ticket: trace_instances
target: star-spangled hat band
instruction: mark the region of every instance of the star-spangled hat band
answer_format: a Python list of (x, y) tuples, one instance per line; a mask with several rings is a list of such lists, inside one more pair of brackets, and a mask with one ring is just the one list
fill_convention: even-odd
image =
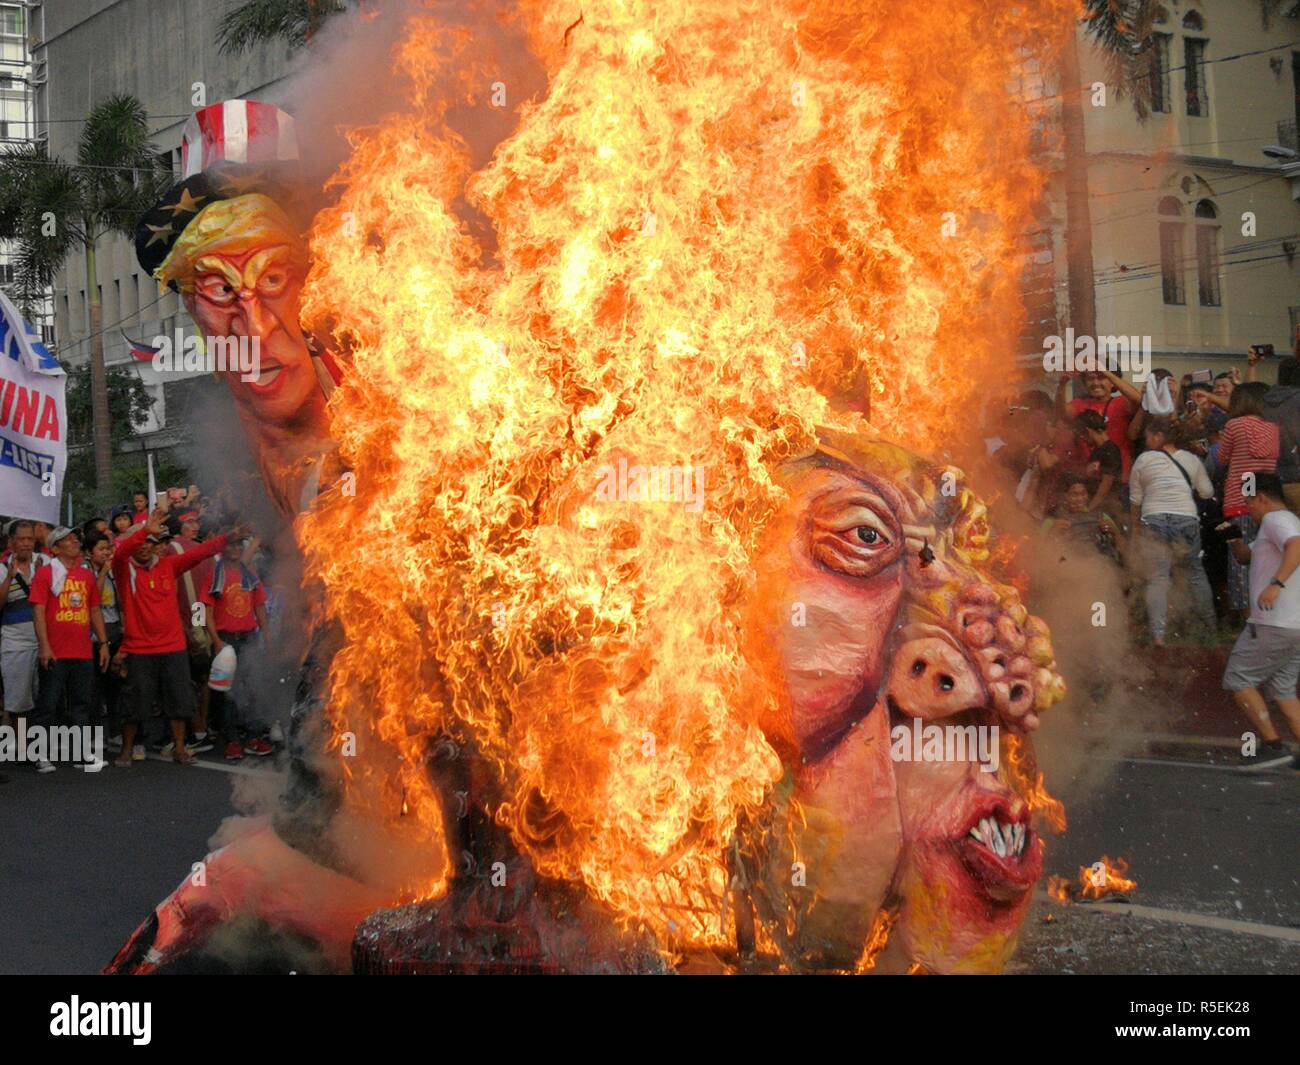
[(190, 221), (210, 203), (251, 193), (265, 193), (287, 207), (299, 198), (289, 195), (300, 180), (297, 143), (292, 117), (270, 104), (248, 100), (230, 100), (204, 108), (189, 119), (182, 136), (182, 180), (168, 190), (137, 226), (135, 237), (137, 259), (152, 277)]

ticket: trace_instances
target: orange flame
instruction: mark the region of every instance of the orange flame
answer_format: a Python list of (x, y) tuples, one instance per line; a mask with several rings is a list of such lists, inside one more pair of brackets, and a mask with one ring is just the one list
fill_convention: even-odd
[[(737, 615), (753, 547), (780, 497), (771, 469), (810, 446), (815, 425), (860, 426), (842, 410), (870, 406), (873, 422), (900, 442), (926, 449), (965, 430), (987, 372), (1005, 375), (1020, 320), (1021, 238), (1044, 180), (1029, 158), (1030, 119), (1010, 88), (1022, 57), (1069, 28), (1075, 2), (728, 0), (528, 0), (474, 29), (441, 24), (430, 10), (411, 17), (394, 60), (406, 102), (380, 124), (350, 133), (353, 155), (334, 180), (340, 198), (315, 221), (305, 317), (351, 359), (352, 371), (330, 401), (331, 428), (355, 477), (355, 494), (333, 493), (300, 520), (299, 536), (344, 644), (330, 665), (329, 715), (346, 808), (360, 819), (392, 824), (429, 860), (400, 881), (403, 898), (437, 893), (449, 872), (441, 807), (427, 771), (436, 743), (468, 748), (484, 772), (475, 794), (541, 874), (579, 882), (627, 922), (641, 922), (663, 940), (710, 942), (728, 936), (724, 852), (740, 819), (762, 809), (784, 768), (757, 724), (777, 694), (757, 691), (738, 646)], [(476, 173), (459, 122), (468, 103), (486, 108), (489, 84), (513, 85), (496, 46), (521, 33), (549, 77), (545, 94), (519, 107), (518, 126)], [(702, 470), (700, 504), (633, 498), (609, 472), (630, 466), (675, 470), (680, 491)], [(342, 736), (355, 737), (358, 757), (344, 758)], [(464, 204), (491, 228), (466, 224)]]
[(877, 913), (862, 953), (855, 967), (855, 972), (859, 974), (869, 972), (875, 968), (879, 957), (888, 943), (891, 931), (901, 912), (898, 907), (883, 909)]
[(1079, 871), (1080, 895), (1089, 899), (1098, 899), (1111, 894), (1126, 894), (1137, 888), (1137, 881), (1125, 878), (1130, 868), (1128, 862), (1122, 859), (1112, 859), (1104, 854), (1100, 860), (1089, 867), (1081, 867)]
[(1064, 877), (1050, 876), (1047, 889), (1049, 894), (1055, 901), (1064, 903), (1076, 898), (1097, 900), (1112, 894), (1128, 894), (1137, 887), (1137, 881), (1127, 878), (1129, 863), (1125, 860), (1104, 855), (1090, 866), (1080, 867), (1077, 883)]
[(1064, 804), (1046, 790), (1043, 773), (1037, 768), (1032, 751), (1022, 738), (1013, 734), (1004, 733), (1002, 738), (1005, 745), (1004, 759), (1012, 784), (1032, 811), (1042, 816), (1051, 828), (1058, 833), (1064, 832), (1068, 826)]

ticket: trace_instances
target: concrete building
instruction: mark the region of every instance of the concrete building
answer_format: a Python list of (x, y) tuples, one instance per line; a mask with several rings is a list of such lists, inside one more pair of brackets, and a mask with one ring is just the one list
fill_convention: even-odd
[[(241, 0), (50, 0), (30, 4), (32, 62), (35, 70), (35, 124), (53, 156), (74, 159), (83, 119), (96, 104), (116, 93), (130, 93), (140, 100), (149, 115), (155, 144), (169, 156), (174, 173), (180, 171), (180, 137), (185, 122), (200, 105), (247, 95), (276, 102), (287, 74), (301, 58), (290, 56), (287, 46), (269, 43), (241, 56), (222, 55), (217, 45), (219, 20)], [(185, 409), (193, 390), (214, 384), (205, 374), (168, 373), (164, 383), (149, 365), (132, 359), (122, 333), (147, 343), (159, 335), (173, 336), (177, 327), (192, 334), (195, 330), (176, 293), (164, 292), (139, 267), (131, 240), (113, 235), (99, 242), (97, 264), (106, 362), (110, 365), (130, 365), (139, 373), (153, 399), (151, 416), (141, 428), (149, 448), (165, 448), (183, 438)], [(74, 254), (56, 280), (54, 295), (55, 344), (58, 356), (77, 366), (90, 358), (89, 304), (83, 260)]]
[[(0, 3), (0, 150), (32, 141), (36, 136), (33, 121), (33, 69), (28, 48), (29, 2)], [(11, 253), (7, 247), (0, 245), (0, 288), (17, 301), (18, 294), (11, 286), (15, 278)], [(28, 309), (32, 312), (32, 324), (40, 328), (47, 343), (53, 340), (52, 307), (48, 299), (41, 304)]]
[[(1164, 0), (1155, 25), (1158, 69), (1153, 81), (1154, 109), (1140, 122), (1129, 98), (1117, 98), (1103, 59), (1080, 26), (1078, 42), (1086, 138), (1098, 336), (1151, 336), (1154, 363), (1177, 373), (1244, 365), (1248, 345), (1271, 342), (1280, 356), (1290, 352), (1300, 316), (1300, 158), (1295, 127), (1300, 111), (1300, 4), (1286, 8), (1266, 26), (1255, 0)], [(1054, 233), (1055, 295), (1061, 323), (1067, 322), (1064, 228), (1065, 209), (1062, 174), (1054, 178), (1050, 202)], [(1277, 371), (1266, 366), (1261, 376), (1271, 380)]]

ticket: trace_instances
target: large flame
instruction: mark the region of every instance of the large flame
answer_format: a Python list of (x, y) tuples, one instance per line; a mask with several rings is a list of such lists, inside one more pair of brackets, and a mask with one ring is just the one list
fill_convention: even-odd
[[(441, 24), (432, 5), (410, 17), (394, 62), (407, 87), (406, 104), (378, 125), (351, 133), (353, 155), (337, 177), (339, 200), (315, 222), (305, 313), (351, 359), (352, 371), (329, 405), (333, 430), (356, 481), (302, 518), (300, 537), (346, 643), (332, 663), (328, 705), (338, 748), (351, 733), (359, 756), (339, 759), (348, 807), (360, 817), (402, 823), (429, 852), (440, 853), (442, 814), (425, 768), (433, 742), (471, 743), (493, 772), (475, 787), (541, 873), (576, 880), (620, 915), (666, 937), (699, 943), (728, 935), (726, 851), (740, 819), (759, 811), (784, 770), (757, 724), (773, 695), (757, 689), (739, 651), (736, 612), (756, 538), (780, 497), (771, 469), (809, 446), (817, 424), (853, 426), (847, 407), (868, 408), (874, 426), (898, 442), (929, 449), (970, 427), (971, 403), (991, 375), (1005, 378), (1022, 315), (1017, 289), (1024, 233), (1043, 180), (1028, 157), (1029, 119), (1012, 90), (1020, 63), (1068, 27), (1072, 1), (814, 0), (530, 0), (470, 30)], [(519, 108), (518, 127), (478, 173), (453, 122), (492, 103), (493, 82), (514, 91), (497, 38), (521, 32), (547, 73), (545, 94)], [(595, 490), (620, 462), (704, 472), (702, 509), (675, 502), (610, 502)], [(439, 863), (402, 885), (406, 898), (439, 892), (447, 866)]]

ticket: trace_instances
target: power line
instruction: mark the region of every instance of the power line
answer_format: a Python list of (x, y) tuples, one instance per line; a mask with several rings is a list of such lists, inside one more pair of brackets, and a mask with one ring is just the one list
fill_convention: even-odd
[[(1286, 253), (1280, 253), (1272, 256), (1265, 256), (1250, 260), (1242, 260), (1231, 265), (1240, 265), (1246, 263), (1256, 263), (1259, 265), (1251, 266), (1245, 270), (1230, 271), (1235, 275), (1257, 269), (1271, 261), (1287, 258)], [(1162, 290), (1163, 285), (1128, 291), (1121, 293), (1099, 293), (1096, 298), (1106, 298), (1113, 295), (1132, 295), (1143, 292), (1150, 292)], [(1226, 268), (1224, 274), (1229, 272)]]
[[(1122, 269), (1107, 267), (1093, 276), (1097, 284), (1113, 284), (1132, 279), (1146, 271), (1162, 268), (1166, 260), (1162, 259), (1126, 265)], [(1238, 245), (1223, 252), (1223, 261), (1231, 261), (1226, 257), (1246, 254), (1291, 241), (1300, 241), (1300, 235), (1295, 233)], [(1187, 254), (1178, 259), (1178, 265), (1186, 266), (1199, 260), (1198, 254)], [(1206, 229), (1218, 227), (1205, 226)]]
[(109, 330), (124, 323), (133, 318), (139, 317), (142, 312), (156, 306), (166, 297), (167, 293), (165, 292), (149, 303), (138, 307), (136, 311), (120, 318), (116, 321), (101, 327), (98, 331), (90, 333), (71, 342), (66, 348), (60, 345), (58, 349), (59, 354), (63, 355), (75, 350), (82, 344), (104, 334)]
[[(1227, 62), (1294, 48), (1300, 45), (1300, 39), (1279, 45), (1215, 58), (1202, 58), (1197, 66), (1204, 66)], [(1061, 100), (1073, 95), (1093, 92), (1093, 82), (1073, 90), (1064, 90), (1054, 95), (1036, 97), (1032, 100), (1025, 100), (1026, 104), (1035, 104)], [(1185, 63), (1183, 66), (1165, 68), (1162, 73), (1170, 73), (1190, 69)], [(1151, 77), (1151, 73), (1140, 73), (1134, 80)]]

